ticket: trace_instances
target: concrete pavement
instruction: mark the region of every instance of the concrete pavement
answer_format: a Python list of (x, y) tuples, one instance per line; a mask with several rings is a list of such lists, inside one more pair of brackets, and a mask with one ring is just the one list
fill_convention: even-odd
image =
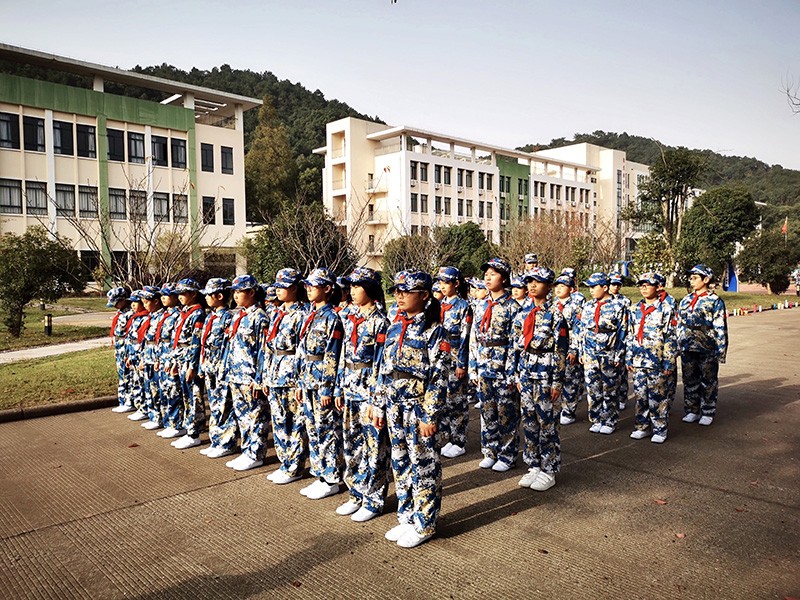
[(192, 450), (180, 451), (120, 415), (102, 410), (0, 424), (0, 597), (5, 598), (459, 598), (704, 598), (747, 599), (800, 597), (800, 384), (797, 343), (800, 332), (800, 311), (791, 310), (731, 319), (732, 346), (728, 363), (722, 366), (719, 414), (712, 427), (681, 423), (681, 387), (665, 445), (631, 440), (632, 409), (625, 410), (618, 432), (611, 436), (591, 434), (583, 422), (562, 428), (563, 468), (555, 488), (542, 494), (516, 487), (522, 467), (503, 474), (478, 470), (477, 417), (474, 410), (467, 456), (445, 462), (443, 509), (438, 537), (415, 550), (402, 550), (382, 537), (396, 522), (391, 513), (361, 525), (333, 514), (344, 495), (311, 502), (297, 493), (305, 482), (276, 487), (263, 477), (276, 467), (271, 448), (267, 467), (238, 474)]
[(28, 348), (20, 350), (0, 352), (0, 364), (7, 364), (20, 361), (41, 358), (96, 348), (105, 347), (111, 347), (111, 342), (110, 337), (105, 336), (101, 338), (95, 338), (73, 342)]

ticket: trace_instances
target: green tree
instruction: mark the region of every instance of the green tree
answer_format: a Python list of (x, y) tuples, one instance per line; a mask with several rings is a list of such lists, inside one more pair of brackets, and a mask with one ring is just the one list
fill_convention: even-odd
[(476, 276), (481, 275), (481, 267), (491, 256), (491, 245), (486, 241), (484, 233), (476, 223), (470, 222), (461, 225), (455, 225), (435, 228), (433, 234), (437, 261), (439, 266), (456, 266), (464, 276)]
[(395, 275), (398, 271), (415, 268), (431, 273), (438, 267), (436, 257), (436, 247), (431, 237), (416, 235), (405, 235), (393, 239), (386, 243), (383, 250), (382, 272), (385, 285), (391, 286)]
[(13, 337), (20, 337), (24, 327), (24, 306), (35, 299), (54, 301), (68, 293), (82, 291), (86, 285), (89, 275), (68, 240), (61, 238), (52, 239), (47, 231), (41, 226), (30, 227), (23, 235), (4, 234), (0, 239), (0, 309), (4, 323)]
[(245, 171), (246, 205), (248, 220), (265, 222), (278, 213), (284, 205), (294, 198), (297, 178), (297, 166), (293, 158), (286, 129), (278, 120), (276, 111), (269, 96), (265, 96), (258, 115), (258, 123), (254, 131), (249, 151), (245, 158)]
[(654, 231), (647, 234), (642, 238), (638, 240), (632, 258), (634, 265), (634, 271), (638, 274), (651, 270), (655, 270), (665, 274), (673, 270), (675, 262), (674, 257), (670, 254), (664, 241), (662, 232)]
[(711, 267), (715, 273), (723, 273), (728, 263), (732, 261), (738, 243), (755, 230), (759, 222), (759, 212), (750, 192), (744, 188), (727, 186), (713, 189), (705, 193), (695, 201), (684, 217), (683, 233), (678, 252), (678, 261), (682, 267), (680, 271), (687, 271), (693, 264), (704, 263)]
[(780, 294), (787, 290), (790, 284), (789, 275), (800, 259), (800, 236), (796, 233), (787, 239), (778, 228), (767, 230), (759, 230), (751, 235), (744, 241), (743, 248), (737, 256), (737, 262), (740, 269), (740, 279), (765, 285), (771, 294)]

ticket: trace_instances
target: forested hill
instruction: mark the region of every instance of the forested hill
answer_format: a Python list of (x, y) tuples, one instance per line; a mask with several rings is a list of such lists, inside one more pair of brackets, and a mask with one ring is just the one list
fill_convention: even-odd
[[(771, 166), (754, 158), (725, 156), (710, 150), (691, 150), (702, 156), (706, 168), (698, 187), (708, 189), (722, 185), (741, 185), (750, 190), (756, 200), (769, 204), (763, 211), (765, 227), (769, 227), (783, 221), (787, 215), (791, 219), (800, 218), (800, 171), (784, 168), (779, 165)], [(578, 143), (589, 143), (625, 151), (629, 160), (650, 165), (660, 158), (661, 144), (657, 140), (635, 135), (598, 131), (588, 134), (576, 133), (572, 139), (556, 138), (547, 143), (529, 144), (518, 149), (525, 151), (543, 150)]]

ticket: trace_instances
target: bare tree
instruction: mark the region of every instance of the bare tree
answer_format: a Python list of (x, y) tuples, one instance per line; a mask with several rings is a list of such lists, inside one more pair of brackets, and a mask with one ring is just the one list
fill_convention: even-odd
[(787, 74), (782, 83), (782, 89), (786, 96), (788, 105), (793, 114), (800, 114), (800, 82), (796, 83), (793, 78)]
[(591, 246), (591, 235), (579, 221), (566, 217), (564, 213), (553, 213), (515, 221), (510, 227), (506, 236), (506, 241), (500, 247), (501, 254), (520, 272), (524, 269), (523, 259), (525, 254), (532, 252), (537, 253), (540, 264), (556, 269), (568, 266), (579, 268), (587, 259), (587, 248)]

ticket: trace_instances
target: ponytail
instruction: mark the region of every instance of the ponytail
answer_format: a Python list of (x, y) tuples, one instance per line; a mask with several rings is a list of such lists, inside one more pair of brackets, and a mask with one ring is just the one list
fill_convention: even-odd
[(426, 330), (435, 324), (440, 322), (440, 316), (441, 306), (439, 301), (431, 294), (424, 310), (425, 320), (425, 328)]

